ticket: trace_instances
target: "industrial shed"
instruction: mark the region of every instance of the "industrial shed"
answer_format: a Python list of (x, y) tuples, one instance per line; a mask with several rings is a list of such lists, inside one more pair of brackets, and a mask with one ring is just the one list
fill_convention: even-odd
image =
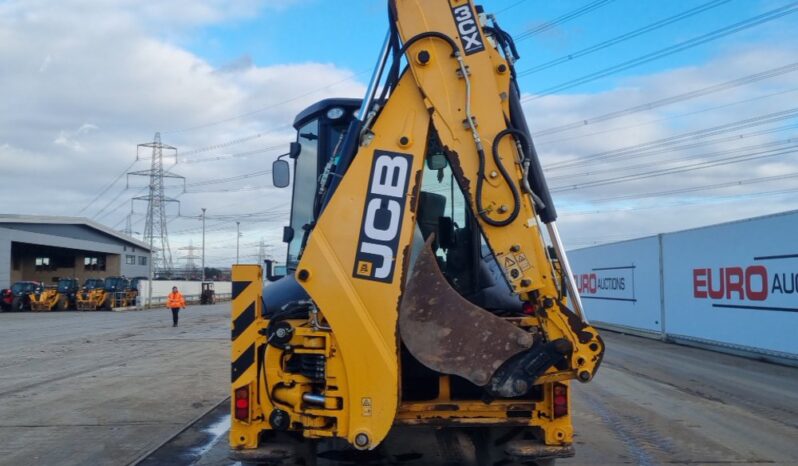
[(85, 218), (52, 216), (0, 215), (0, 290), (19, 280), (30, 280), (48, 283), (56, 282), (59, 278), (76, 277), (82, 282), (88, 278), (103, 278), (109, 276), (149, 276), (151, 254), (147, 244)]

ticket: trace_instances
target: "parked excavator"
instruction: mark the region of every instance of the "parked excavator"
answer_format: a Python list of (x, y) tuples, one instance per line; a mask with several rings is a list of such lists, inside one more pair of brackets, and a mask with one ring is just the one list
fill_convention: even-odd
[(276, 275), (269, 265), (238, 265), (233, 268), (230, 447), (233, 460), (266, 464), (460, 464), (464, 465), (547, 464), (574, 454), (570, 381), (588, 382), (595, 377), (605, 349), (599, 333), (587, 322), (555, 222), (557, 216), (522, 108), (514, 64), (519, 57), (512, 39), (492, 16), (468, 0), (388, 0), (389, 31), (363, 99), (327, 99), (311, 106), (296, 116), (297, 141), (273, 165), (274, 185), (286, 188), (293, 172), (291, 219), (283, 234), (287, 246), (286, 275)]

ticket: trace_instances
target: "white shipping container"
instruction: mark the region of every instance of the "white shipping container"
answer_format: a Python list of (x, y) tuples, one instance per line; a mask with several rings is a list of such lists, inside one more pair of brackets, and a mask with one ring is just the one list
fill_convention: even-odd
[(666, 313), (665, 332), (673, 337), (685, 337), (736, 348), (780, 355), (798, 355), (798, 211), (785, 213), (663, 235), (664, 280)]
[(659, 241), (658, 237), (644, 238), (571, 251), (568, 255), (583, 302), (587, 318), (592, 322), (612, 324), (648, 332), (661, 332), (661, 311)]

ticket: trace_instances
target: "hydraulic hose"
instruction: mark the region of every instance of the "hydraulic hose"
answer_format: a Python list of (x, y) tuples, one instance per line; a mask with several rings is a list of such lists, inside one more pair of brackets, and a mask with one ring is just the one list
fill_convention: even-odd
[(492, 145), (492, 153), (494, 162), (503, 178), (511, 190), (513, 199), (513, 206), (510, 214), (505, 220), (496, 220), (490, 217), (483, 207), (482, 202), (482, 192), (484, 183), (485, 167), (485, 157), (484, 150), (478, 150), (479, 158), (479, 163), (476, 187), (476, 202), (477, 212), (481, 219), (491, 226), (502, 227), (512, 223), (517, 217), (520, 211), (520, 194), (515, 184), (501, 161), (498, 150), (499, 144), (504, 137), (511, 135), (519, 139), (524, 146), (528, 148), (528, 143), (525, 135), (518, 130), (507, 128), (498, 133), (494, 139)]

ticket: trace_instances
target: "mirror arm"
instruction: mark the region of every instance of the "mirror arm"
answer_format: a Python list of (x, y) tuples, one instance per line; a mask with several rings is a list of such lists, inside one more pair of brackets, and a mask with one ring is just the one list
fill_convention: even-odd
[(266, 279), (270, 282), (274, 282), (283, 277), (281, 276), (277, 276), (273, 274), (273, 260), (269, 259), (264, 259), (265, 267), (265, 271)]

